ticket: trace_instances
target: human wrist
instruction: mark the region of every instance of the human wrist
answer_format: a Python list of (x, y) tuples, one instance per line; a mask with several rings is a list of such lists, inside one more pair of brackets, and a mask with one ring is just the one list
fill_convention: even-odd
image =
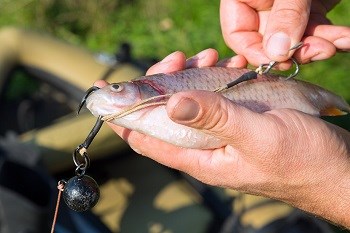
[(339, 185), (339, 193), (337, 193), (337, 196), (343, 197), (339, 199), (343, 200), (338, 204), (341, 205), (342, 210), (340, 214), (340, 220), (338, 223), (350, 229), (350, 216), (348, 212), (350, 204), (350, 152), (349, 154), (349, 162), (348, 160), (349, 168), (347, 174), (344, 176), (340, 184)]
[(295, 195), (296, 199), (292, 199), (291, 204), (299, 208), (323, 218), (329, 220), (335, 224), (338, 225), (344, 226), (350, 229), (350, 215), (347, 213), (350, 205), (350, 151), (343, 162), (348, 165), (341, 164), (339, 167), (330, 167), (325, 171), (321, 172), (328, 177), (321, 182), (317, 184), (301, 188), (298, 192), (299, 195)]

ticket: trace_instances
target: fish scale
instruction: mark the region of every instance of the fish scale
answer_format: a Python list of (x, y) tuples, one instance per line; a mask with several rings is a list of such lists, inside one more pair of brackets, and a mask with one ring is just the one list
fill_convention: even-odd
[(248, 69), (234, 69), (226, 70), (229, 68), (217, 67), (208, 67), (204, 68), (199, 68), (189, 69), (179, 72), (175, 72), (168, 74), (158, 74), (147, 76), (143, 76), (134, 80), (135, 81), (147, 79), (152, 81), (157, 85), (167, 90), (167, 93), (174, 93), (186, 90), (213, 90), (220, 86), (230, 82), (245, 73), (249, 71)]
[[(183, 147), (205, 149), (225, 146), (222, 141), (197, 129), (190, 128), (171, 121), (167, 114), (164, 103), (168, 96), (160, 98), (158, 96), (191, 90), (201, 90), (212, 91), (237, 79), (250, 70), (244, 69), (217, 67), (187, 69), (167, 74), (158, 74), (140, 77), (131, 81), (108, 85), (92, 93), (86, 100), (87, 108), (96, 116), (110, 116), (112, 123), (152, 136), (172, 144)], [(299, 80), (289, 79), (276, 75), (258, 75), (257, 79), (240, 83), (219, 93), (233, 102), (256, 112), (260, 113), (274, 109), (281, 109), (285, 108), (294, 109), (314, 116), (329, 115), (340, 115), (350, 111), (350, 106), (339, 96), (316, 85)], [(121, 117), (117, 117), (120, 113), (125, 113)]]

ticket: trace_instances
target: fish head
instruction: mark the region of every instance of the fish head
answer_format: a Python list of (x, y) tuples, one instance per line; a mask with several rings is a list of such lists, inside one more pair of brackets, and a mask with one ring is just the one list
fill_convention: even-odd
[(119, 83), (114, 83), (106, 86), (95, 91), (88, 96), (86, 100), (86, 107), (91, 111), (93, 115), (98, 116), (104, 116), (117, 113), (133, 105), (141, 100), (141, 96), (140, 91), (138, 86), (132, 82), (123, 82)]

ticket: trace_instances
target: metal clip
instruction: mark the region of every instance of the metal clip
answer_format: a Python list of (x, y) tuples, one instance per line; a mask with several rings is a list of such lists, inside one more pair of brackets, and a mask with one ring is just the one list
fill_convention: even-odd
[[(265, 64), (261, 64), (255, 71), (257, 73), (261, 75), (264, 74), (269, 73), (272, 68), (278, 64), (278, 62), (274, 61), (270, 61), (270, 62)], [(294, 73), (290, 74), (286, 79), (287, 80), (294, 77), (298, 74), (300, 70), (298, 62), (293, 58), (291, 58), (291, 60), (295, 66), (295, 69)], [(296, 50), (302, 47), (303, 46), (303, 42), (300, 42), (298, 43), (289, 49), (289, 51), (294, 50)]]

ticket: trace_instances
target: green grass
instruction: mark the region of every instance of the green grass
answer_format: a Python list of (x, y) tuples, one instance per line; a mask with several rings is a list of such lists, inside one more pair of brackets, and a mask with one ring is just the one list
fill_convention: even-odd
[[(132, 43), (134, 56), (138, 58), (145, 57), (152, 57), (161, 58), (176, 50), (182, 50), (189, 56), (209, 47), (217, 48), (221, 58), (227, 57), (233, 54), (225, 45), (221, 35), (219, 20), (219, 1), (205, 0), (193, 0), (189, 1), (183, 0), (165, 0), (161, 1), (153, 0), (144, 1), (138, 0), (102, 0), (98, 1), (92, 0), (85, 1), (81, 0), (72, 1), (66, 0), (0, 0), (0, 26), (13, 25), (45, 32), (72, 43), (86, 47), (91, 50), (98, 51), (114, 52), (118, 44), (126, 41)], [(350, 101), (350, 84), (347, 72), (350, 64), (350, 53), (341, 53), (331, 59), (302, 66), (301, 73), (302, 78), (325, 87), (343, 96)], [(342, 1), (328, 16), (335, 24), (350, 25), (350, 19), (347, 15), (350, 9), (350, 1)]]

